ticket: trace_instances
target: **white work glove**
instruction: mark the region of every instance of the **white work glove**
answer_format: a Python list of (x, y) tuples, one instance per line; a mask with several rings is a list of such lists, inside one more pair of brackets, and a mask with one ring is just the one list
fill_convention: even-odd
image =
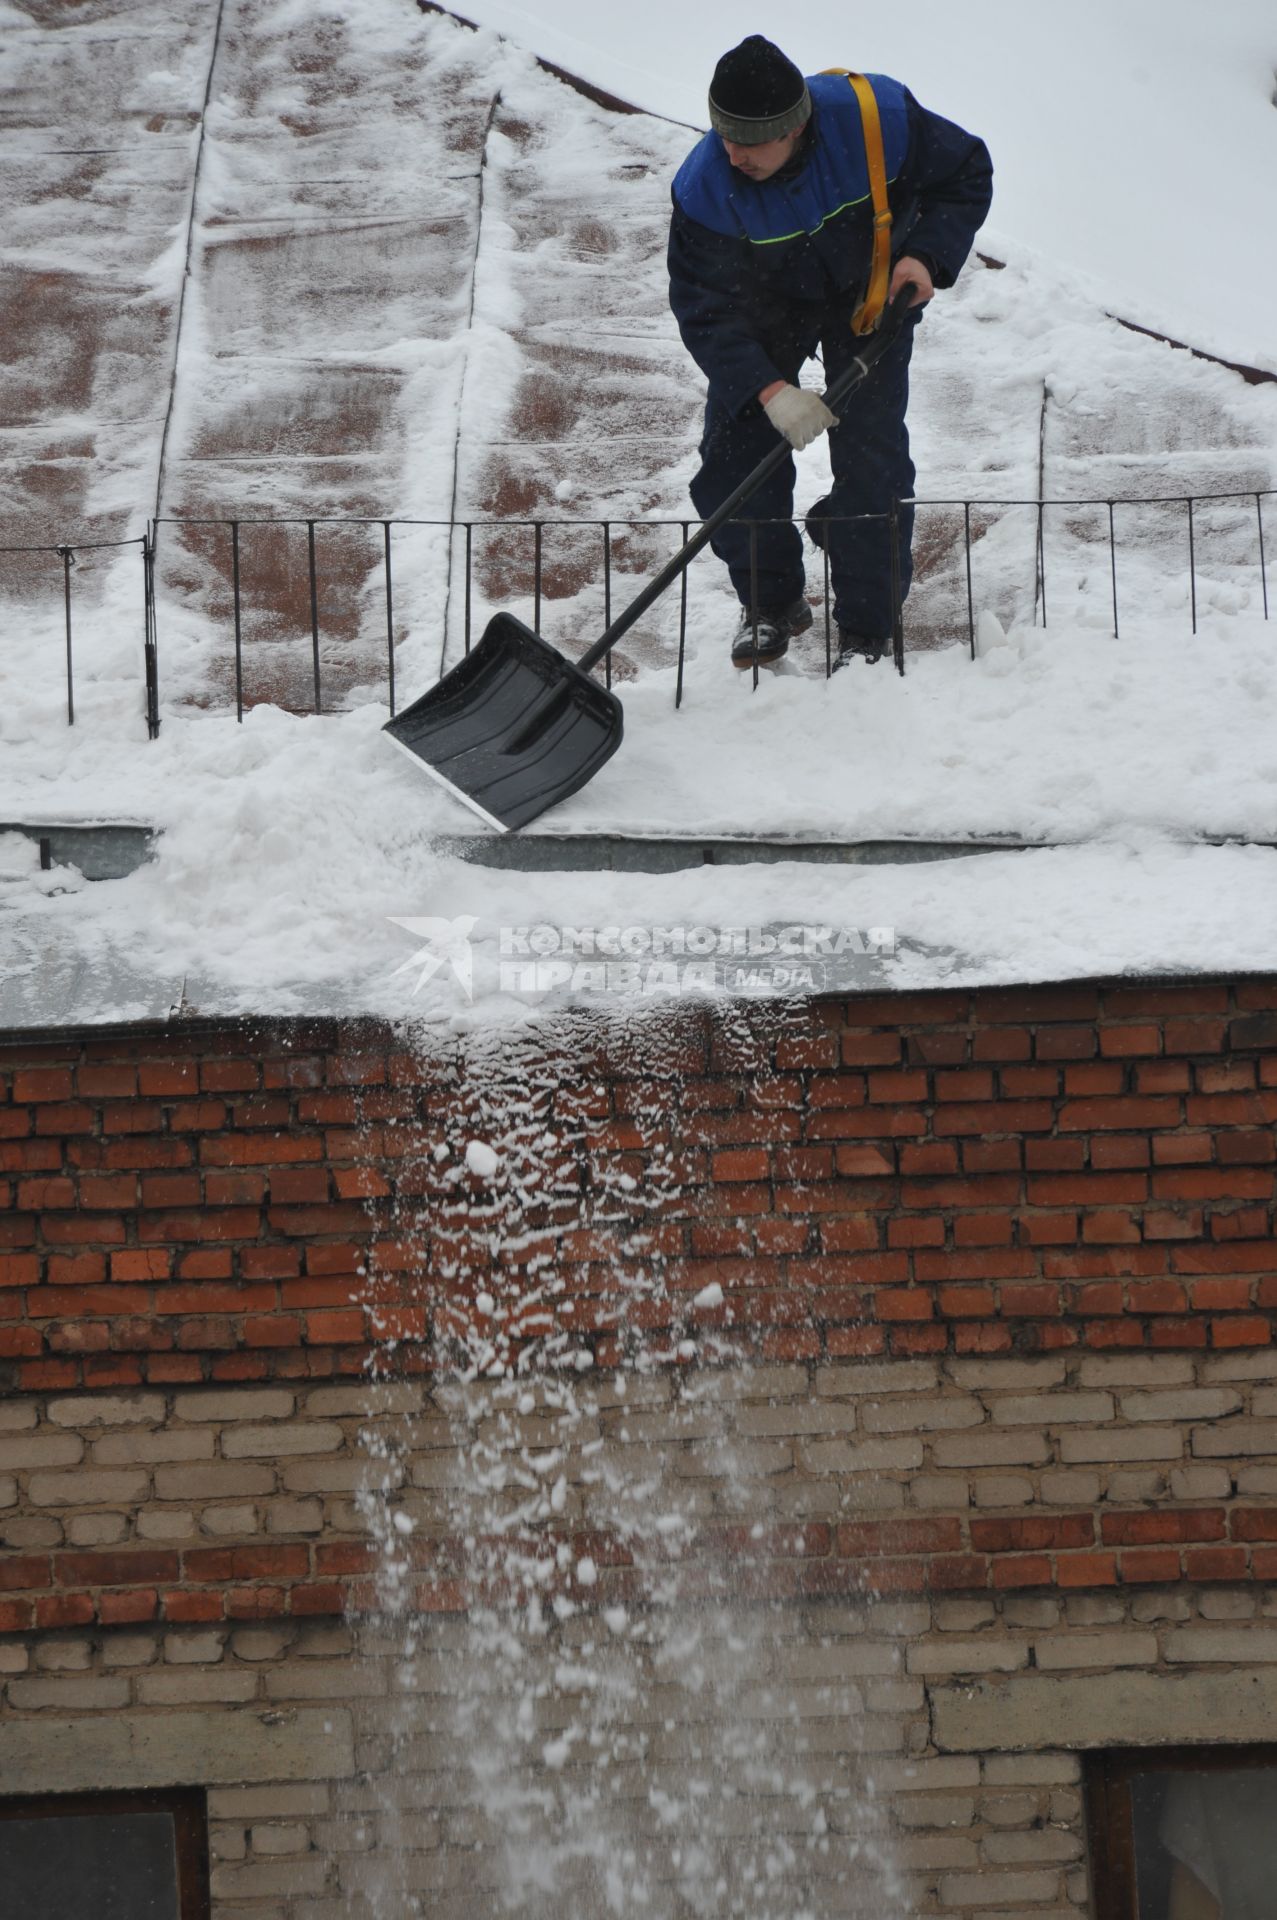
[(803, 450), (829, 428), (840, 422), (815, 392), (788, 383), (764, 403), (764, 410), (773, 427), (797, 450)]

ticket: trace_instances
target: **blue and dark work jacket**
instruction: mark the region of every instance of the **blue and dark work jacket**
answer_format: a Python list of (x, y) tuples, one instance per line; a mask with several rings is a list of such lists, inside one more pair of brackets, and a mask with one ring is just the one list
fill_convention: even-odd
[[(712, 398), (738, 413), (769, 383), (794, 376), (833, 313), (847, 317), (863, 297), (870, 275), (873, 225), (872, 201), (859, 105), (849, 79), (839, 74), (808, 78), (814, 112), (802, 142), (783, 174), (755, 183), (732, 167), (720, 137), (708, 132), (685, 160), (672, 184), (673, 211), (668, 253), (671, 305), (685, 344), (709, 380)], [(922, 107), (897, 80), (870, 74), (882, 122), (894, 258), (906, 253), (925, 262), (938, 288), (952, 286), (991, 204), (992, 166), (984, 142)]]

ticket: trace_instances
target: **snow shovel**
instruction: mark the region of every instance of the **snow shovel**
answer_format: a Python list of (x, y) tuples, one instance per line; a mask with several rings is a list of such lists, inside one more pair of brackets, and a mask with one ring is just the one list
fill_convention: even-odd
[[(429, 775), (497, 829), (515, 831), (586, 784), (619, 747), (623, 732), (622, 707), (614, 693), (590, 679), (590, 672), (653, 604), (791, 452), (789, 443), (778, 436), (777, 444), (576, 663), (561, 655), (516, 617), (504, 612), (494, 615), (474, 649), (417, 700), (385, 724), (383, 731)], [(823, 395), (833, 409), (866, 377), (897, 335), (915, 288), (903, 287), (848, 368)]]

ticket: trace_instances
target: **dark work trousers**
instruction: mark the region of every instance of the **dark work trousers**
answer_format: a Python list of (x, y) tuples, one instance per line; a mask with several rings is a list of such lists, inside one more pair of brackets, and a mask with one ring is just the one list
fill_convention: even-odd
[[(906, 424), (909, 362), (920, 309), (908, 317), (897, 340), (838, 410), (840, 424), (828, 434), (833, 481), (827, 508), (833, 616), (838, 626), (863, 637), (886, 638), (893, 632), (889, 514), (891, 499), (911, 499), (915, 480)], [(750, 523), (756, 523), (757, 606), (760, 612), (780, 611), (805, 589), (802, 536), (792, 524), (795, 466), (788, 458), (711, 542), (713, 551), (727, 564), (737, 597), (746, 608), (751, 604)], [(756, 399), (738, 416), (727, 411), (710, 394), (700, 450), (702, 464), (689, 489), (699, 517), (706, 520), (776, 444), (777, 434)], [(850, 363), (858, 345), (843, 311), (824, 323), (820, 340), (827, 388)], [(783, 348), (768, 343), (773, 361), (792, 380), (816, 346), (815, 338)], [(910, 588), (913, 509), (906, 505), (899, 514), (902, 597)], [(879, 516), (840, 523), (841, 516)]]

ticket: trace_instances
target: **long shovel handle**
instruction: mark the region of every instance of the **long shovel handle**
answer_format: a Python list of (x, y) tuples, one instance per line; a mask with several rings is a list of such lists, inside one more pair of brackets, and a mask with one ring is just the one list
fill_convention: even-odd
[[(791, 454), (790, 444), (783, 437), (640, 594), (617, 616), (577, 664), (580, 670), (588, 673), (684, 571), (718, 531)], [(901, 288), (885, 312), (881, 323), (851, 363), (822, 397), (831, 410), (862, 382), (896, 338), (917, 289), (911, 281)]]

